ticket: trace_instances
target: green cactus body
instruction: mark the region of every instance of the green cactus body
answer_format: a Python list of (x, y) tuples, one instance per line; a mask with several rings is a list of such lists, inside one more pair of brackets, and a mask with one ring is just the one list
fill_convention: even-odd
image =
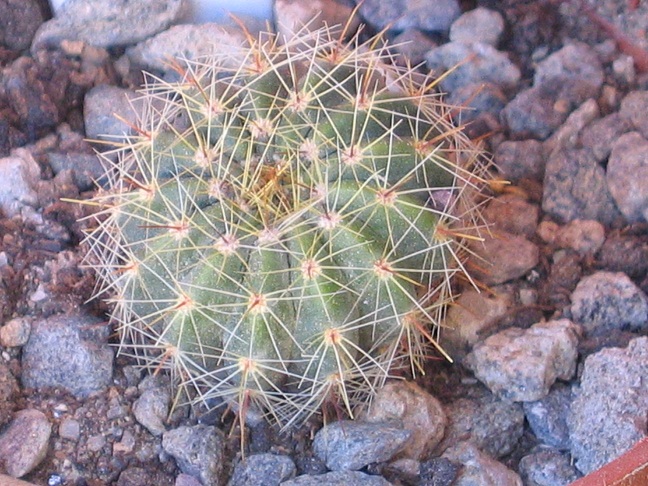
[(418, 372), (425, 346), (436, 343), (439, 314), (449, 295), (453, 276), (463, 271), (463, 236), (478, 224), (476, 196), (485, 182), (486, 165), (479, 161), (479, 152), (448, 122), (448, 108), (416, 81), (413, 72), (399, 70), (388, 63), (385, 47), (339, 43), (327, 29), (281, 45), (266, 36), (251, 42), (249, 54), (238, 70), (223, 69), (216, 58), (189, 64), (180, 82), (153, 84), (143, 94), (153, 107), (119, 155), (109, 190), (95, 199), (104, 206), (97, 229), (89, 235), (104, 291), (112, 294), (123, 347), (152, 367), (168, 367), (189, 398), (206, 400), (217, 397), (246, 406), (254, 406), (285, 425), (302, 419), (329, 400), (341, 401), (350, 414), (400, 365)]

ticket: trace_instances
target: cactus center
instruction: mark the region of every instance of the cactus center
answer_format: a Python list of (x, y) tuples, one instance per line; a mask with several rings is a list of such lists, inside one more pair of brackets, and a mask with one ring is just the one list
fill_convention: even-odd
[(269, 309), (267, 301), (267, 297), (263, 294), (257, 293), (250, 296), (248, 303), (248, 311), (255, 315), (262, 314), (268, 311)]
[(311, 258), (304, 261), (301, 266), (301, 271), (303, 278), (307, 280), (311, 280), (318, 276), (322, 273), (322, 269), (320, 264), (316, 260)]
[(334, 229), (342, 222), (342, 217), (337, 212), (333, 211), (329, 211), (324, 214), (318, 218), (318, 226), (321, 228), (329, 231)]
[(334, 328), (329, 328), (324, 331), (324, 340), (327, 346), (338, 346), (342, 341), (342, 335), (339, 330), (340, 329)]
[(385, 259), (382, 259), (374, 263), (374, 271), (377, 276), (382, 280), (386, 280), (391, 279), (395, 272), (393, 268), (389, 262)]
[(363, 157), (361, 149), (356, 145), (352, 145), (352, 146), (342, 151), (342, 162), (350, 166), (356, 165), (362, 161)]
[(214, 245), (214, 248), (220, 253), (224, 255), (230, 255), (236, 252), (240, 245), (238, 239), (232, 235), (224, 235), (218, 239)]
[(392, 189), (386, 190), (388, 189), (380, 189), (376, 195), (379, 203), (385, 206), (393, 206), (396, 200), (397, 196), (396, 192)]

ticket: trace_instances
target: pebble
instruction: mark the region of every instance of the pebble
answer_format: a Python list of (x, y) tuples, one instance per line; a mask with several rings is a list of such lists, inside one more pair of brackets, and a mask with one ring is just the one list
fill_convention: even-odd
[(422, 463), (420, 467), (420, 486), (449, 486), (453, 484), (457, 476), (461, 466), (443, 457), (438, 457)]
[(136, 420), (148, 430), (153, 436), (161, 436), (166, 430), (165, 422), (168, 416), (171, 401), (171, 397), (168, 380), (158, 375), (152, 375), (146, 377), (140, 384), (138, 388), (141, 394), (139, 398), (133, 403), (133, 414)]
[(275, 454), (266, 453), (252, 455), (247, 457), (236, 465), (232, 478), (228, 483), (228, 486), (278, 486), (284, 482), (294, 478), (296, 473), (296, 468), (294, 463), (289, 457)]
[(325, 426), (317, 433), (313, 442), (313, 450), (316, 456), (325, 462), (329, 470), (335, 471), (358, 470), (372, 463), (387, 461), (404, 449), (411, 435), (409, 431), (386, 424), (342, 420)]
[(76, 420), (68, 417), (62, 420), (58, 428), (58, 433), (61, 438), (73, 441), (77, 441), (80, 436), (80, 423)]
[(606, 179), (611, 194), (621, 212), (629, 223), (648, 222), (648, 177), (648, 141), (637, 132), (631, 132), (622, 135), (613, 143), (607, 166)]
[(443, 32), (448, 31), (453, 21), (458, 18), (461, 12), (458, 0), (436, 0), (432, 2), (424, 0), (395, 0), (388, 2), (380, 0), (365, 0), (360, 7), (360, 13), (365, 20), (378, 30), (388, 28), (397, 31), (402, 31), (414, 28), (418, 30)]
[(134, 450), (136, 443), (136, 439), (134, 435), (131, 431), (127, 429), (123, 433), (120, 441), (114, 443), (112, 449), (113, 455), (125, 454), (129, 454)]
[(629, 123), (636, 131), (640, 132), (644, 138), (648, 139), (648, 122), (646, 119), (646, 114), (648, 111), (648, 90), (642, 91), (632, 91), (625, 96), (621, 102), (619, 113), (620, 118)]
[(313, 0), (306, 2), (299, 0), (275, 0), (273, 6), (274, 20), (280, 34), (287, 39), (292, 39), (297, 33), (303, 33), (304, 28), (313, 31), (328, 26), (341, 26), (347, 28), (349, 33), (355, 32), (360, 22), (359, 16), (354, 16), (352, 6), (333, 0)]
[(379, 476), (373, 476), (357, 471), (336, 471), (318, 475), (303, 475), (291, 480), (283, 482), (281, 486), (374, 486), (390, 486), (392, 483)]
[(556, 150), (560, 150), (568, 148), (575, 148), (579, 142), (579, 135), (583, 128), (600, 116), (600, 112), (597, 102), (593, 99), (588, 99), (569, 115), (565, 121), (543, 144), (543, 150), (548, 154)]
[(31, 330), (31, 319), (26, 317), (17, 317), (6, 322), (0, 329), (0, 345), (7, 347), (17, 347), (22, 346), (27, 343)]
[(580, 385), (576, 390), (568, 421), (572, 445), (571, 454), (576, 460), (576, 467), (585, 474), (589, 473), (613, 460), (629, 449), (639, 440), (646, 437), (646, 411), (648, 407), (648, 383), (645, 378), (648, 374), (648, 337), (640, 337), (631, 341), (627, 348), (607, 348), (589, 356), (585, 360)]
[(597, 265), (609, 271), (618, 272), (622, 272), (632, 278), (643, 278), (648, 272), (648, 240), (639, 235), (635, 235), (612, 232), (607, 237), (601, 248), (597, 254)]
[(491, 45), (478, 42), (467, 44), (460, 42), (449, 42), (431, 50), (426, 57), (427, 67), (439, 75), (452, 68), (450, 72), (441, 79), (439, 84), (443, 91), (451, 92), (470, 84), (485, 82), (491, 83), (503, 89), (512, 89), (519, 83), (521, 75), (519, 68), (512, 63), (506, 54), (497, 50)]
[(505, 194), (490, 201), (483, 213), (484, 219), (490, 224), (492, 229), (530, 238), (535, 234), (538, 223), (540, 209), (536, 204), (532, 204), (518, 196), (513, 194)]
[(555, 241), (558, 246), (562, 248), (570, 248), (583, 256), (595, 254), (602, 246), (605, 241), (605, 229), (603, 225), (597, 221), (576, 219), (563, 226), (558, 230)]
[(130, 466), (122, 471), (117, 480), (115, 486), (141, 486), (145, 485), (164, 486), (169, 486), (172, 484), (172, 480), (166, 474), (161, 471), (151, 471), (140, 467)]
[(499, 41), (504, 28), (504, 20), (502, 16), (499, 12), (483, 7), (478, 7), (463, 14), (451, 24), (449, 35), (450, 41), (467, 43), (474, 42), (481, 42), (496, 47)]
[(434, 448), (443, 440), (447, 419), (440, 401), (411, 381), (393, 381), (379, 389), (368, 410), (361, 416), (361, 420), (372, 423), (393, 423), (410, 432), (410, 437), (405, 446), (395, 457), (419, 460), (426, 459)]
[(20, 392), (18, 382), (10, 370), (7, 364), (0, 360), (0, 427), (11, 420), (14, 411), (17, 405), (16, 403)]
[(524, 402), (523, 407), (526, 418), (533, 432), (542, 443), (560, 450), (569, 450), (571, 444), (567, 424), (567, 420), (572, 400), (572, 392), (570, 387), (564, 384), (556, 383), (545, 397), (537, 401)]
[(521, 458), (518, 466), (520, 475), (523, 482), (526, 486), (546, 486), (567, 485), (580, 478), (581, 475), (571, 462), (571, 457), (567, 454), (551, 448), (542, 447), (534, 450), (529, 454)]
[(86, 443), (86, 448), (91, 452), (99, 452), (106, 444), (106, 437), (102, 434), (98, 434), (88, 437)]
[(417, 66), (425, 62), (425, 56), (429, 50), (438, 46), (429, 36), (419, 30), (415, 29), (408, 29), (392, 38), (390, 42), (391, 49), (399, 54), (395, 59), (398, 64), (402, 66)]
[(0, 158), (0, 210), (8, 217), (12, 217), (18, 215), (24, 205), (36, 206), (38, 202), (38, 197), (35, 189), (40, 179), (40, 169), (30, 152), (24, 149), (15, 149), (10, 157)]
[(574, 321), (582, 324), (587, 333), (595, 333), (608, 332), (615, 329), (638, 331), (648, 331), (648, 298), (630, 279), (627, 275), (621, 272), (599, 271), (581, 279), (571, 296), (571, 316)]
[(5, 45), (9, 50), (22, 51), (28, 48), (36, 31), (44, 20), (41, 10), (40, 4), (38, 0), (6, 0), (0, 3), (0, 45)]
[[(132, 131), (131, 126), (137, 126), (137, 113), (141, 112), (143, 107), (139, 94), (130, 89), (107, 85), (99, 85), (89, 90), (85, 95), (83, 111), (85, 131), (87, 138), (117, 143), (123, 141)], [(111, 148), (101, 144), (99, 148)]]
[(126, 2), (116, 2), (109, 0), (66, 0), (54, 18), (44, 23), (35, 34), (32, 44), (32, 52), (45, 48), (57, 48), (63, 40), (79, 40), (96, 47), (110, 48), (134, 44), (166, 29), (178, 19), (182, 12), (183, 0), (133, 0)]
[(25, 387), (40, 389), (52, 387), (63, 388), (79, 398), (85, 397), (108, 386), (112, 382), (113, 351), (106, 343), (110, 329), (103, 320), (86, 314), (71, 314), (69, 315), (57, 315), (43, 319), (38, 319), (33, 322), (29, 340), (22, 350), (22, 382)]
[(483, 235), (483, 242), (479, 242), (472, 247), (476, 253), (483, 261), (483, 270), (479, 269), (473, 272), (475, 277), (487, 285), (496, 285), (524, 276), (539, 263), (539, 247), (522, 236), (512, 234), (502, 231), (498, 231)]
[(182, 426), (164, 433), (162, 442), (162, 446), (165, 452), (173, 456), (182, 472), (198, 478), (204, 486), (216, 486), (221, 484), (221, 477), (223, 473), (224, 459), (224, 441), (222, 432), (213, 426), (200, 424), (192, 426)]
[(477, 396), (470, 398), (459, 398), (444, 406), (448, 419), (448, 424), (443, 442), (438, 450), (441, 451), (462, 441), (469, 441), (474, 444), (482, 451), (495, 458), (503, 457), (511, 453), (517, 445), (524, 432), (524, 413), (521, 405), (507, 400), (502, 400), (479, 385)]
[(539, 140), (530, 139), (528, 140), (516, 141), (508, 140), (498, 145), (494, 154), (494, 161), (496, 166), (501, 172), (504, 177), (514, 182), (526, 178), (540, 180), (544, 177), (545, 161), (542, 144)]
[(616, 112), (601, 118), (597, 119), (593, 121), (582, 130), (580, 136), (580, 142), (582, 146), (588, 148), (598, 163), (604, 162), (609, 156), (611, 152), (613, 144), (621, 135), (631, 129), (630, 123), (622, 117), (620, 113)]
[(44, 460), (47, 453), (51, 431), (51, 424), (43, 412), (33, 409), (25, 409), (16, 413), (12, 421), (0, 436), (0, 462), (3, 466), (4, 472), (15, 478), (19, 478), (27, 474), (34, 469)]
[(469, 442), (464, 442), (452, 447), (445, 451), (442, 457), (459, 464), (463, 466), (459, 471), (458, 476), (452, 484), (454, 486), (522, 486), (522, 482), (519, 476), (513, 471), (481, 451), (473, 444)]
[(201, 482), (193, 476), (186, 474), (180, 473), (176, 478), (174, 486), (202, 486)]
[(541, 399), (547, 395), (550, 388), (557, 379), (567, 380), (573, 377), (576, 370), (577, 350), (580, 327), (566, 319), (537, 323), (528, 329), (509, 328), (492, 335), (477, 345), (464, 361), (465, 365), (494, 393), (504, 399), (515, 401), (531, 401)]
[(611, 195), (607, 185), (605, 171), (597, 162), (590, 151), (586, 149), (567, 149), (553, 152), (547, 162), (544, 183), (544, 190), (542, 204), (543, 210), (556, 218), (561, 222), (567, 222), (576, 219), (591, 219), (596, 220), (605, 225), (610, 225), (620, 214)]
[(447, 102), (451, 105), (461, 107), (460, 114), (454, 117), (457, 124), (467, 124), (475, 122), (480, 117), (490, 116), (495, 120), (499, 119), (499, 114), (505, 106), (507, 101), (506, 97), (500, 88), (495, 84), (488, 82), (480, 82), (476, 83), (471, 83), (453, 90), (447, 98)]

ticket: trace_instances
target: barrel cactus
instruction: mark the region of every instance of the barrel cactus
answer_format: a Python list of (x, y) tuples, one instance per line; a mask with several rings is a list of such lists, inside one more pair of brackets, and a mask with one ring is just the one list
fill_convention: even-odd
[(444, 354), (437, 342), (443, 307), (452, 299), (453, 277), (463, 275), (467, 244), (479, 223), (478, 208), (487, 170), (478, 149), (451, 123), (450, 111), (434, 92), (429, 79), (420, 79), (413, 70), (395, 68), (381, 40), (342, 42), (340, 34), (324, 28), (282, 42), (268, 33), (252, 39), (240, 60), (221, 55), (178, 65), (179, 81), (152, 80), (143, 90), (144, 110), (109, 171), (109, 187), (96, 196), (93, 203), (101, 207), (88, 238), (101, 285), (98, 293), (113, 301), (112, 318), (120, 332), (122, 349), (153, 369), (169, 369), (183, 397), (206, 403), (224, 401), (244, 412), (253, 408), (282, 425), (293, 424), (333, 402), (351, 414), (399, 367), (419, 373), (430, 346)]

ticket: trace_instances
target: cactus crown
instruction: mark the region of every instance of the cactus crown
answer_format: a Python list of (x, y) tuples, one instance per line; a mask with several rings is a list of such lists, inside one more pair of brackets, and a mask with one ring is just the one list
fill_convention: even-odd
[(394, 68), (382, 40), (342, 42), (331, 29), (320, 29), (281, 43), (269, 33), (253, 39), (240, 60), (223, 55), (186, 64), (177, 83), (155, 79), (142, 90), (145, 109), (112, 167), (109, 187), (94, 199), (103, 207), (97, 216), (98, 225), (88, 236), (101, 285), (97, 293), (111, 296), (124, 351), (132, 353), (151, 368), (168, 368), (188, 398), (205, 401), (219, 397), (244, 409), (255, 407), (280, 424), (291, 424), (310, 415), (331, 399), (352, 413), (399, 366), (418, 374), (427, 346), (437, 347), (438, 325), (445, 304), (452, 298), (451, 281), (456, 274), (464, 274), (465, 236), (478, 225), (477, 206), (487, 167), (476, 148), (449, 122), (449, 109), (412, 70)]

